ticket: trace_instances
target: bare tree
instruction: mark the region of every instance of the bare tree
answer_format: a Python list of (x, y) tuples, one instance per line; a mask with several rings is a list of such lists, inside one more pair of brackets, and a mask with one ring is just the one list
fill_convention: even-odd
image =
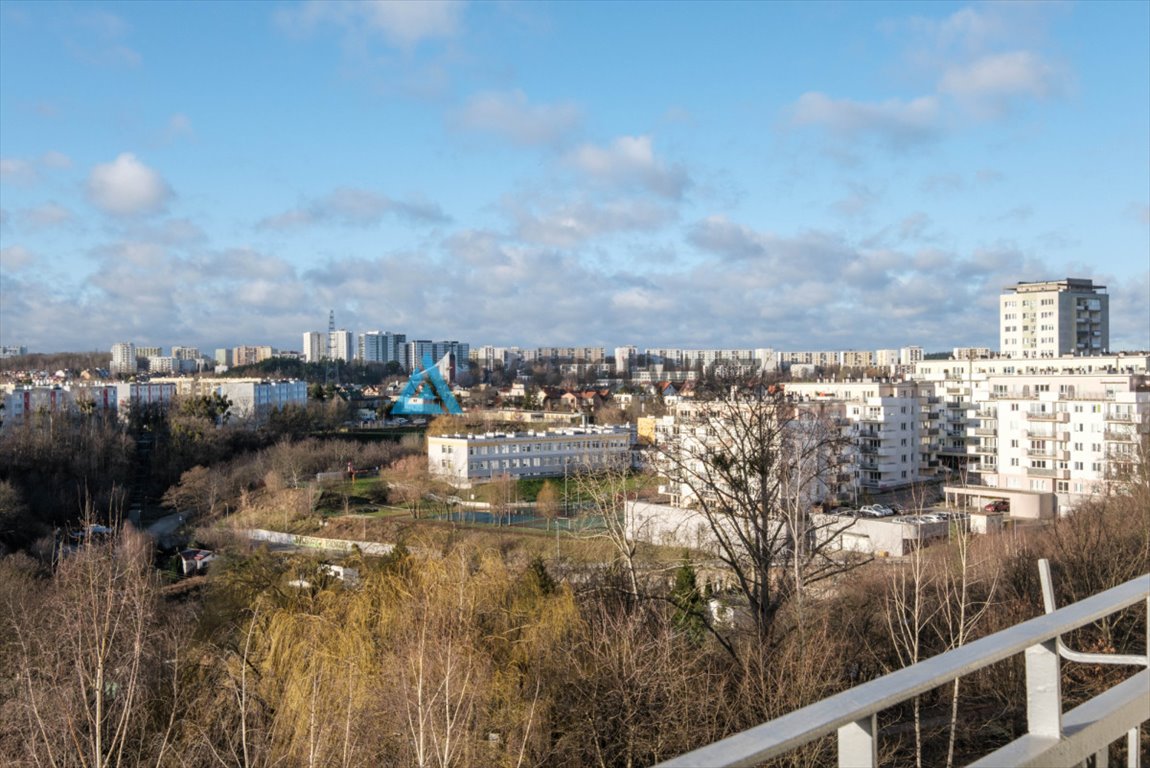
[(102, 768), (156, 759), (167, 743), (167, 733), (148, 734), (152, 689), (163, 676), (160, 662), (166, 646), (157, 616), (157, 581), (149, 560), (152, 545), (146, 536), (128, 530), (105, 541), (88, 540), (60, 562), (52, 582), (36, 595), (37, 608), (13, 606), (11, 631), (14, 641), (20, 707), (25, 715), (26, 729), (24, 743), (28, 758), (37, 764)]
[(855, 563), (839, 551), (838, 535), (853, 521), (812, 516), (812, 506), (838, 493), (847, 442), (831, 414), (791, 400), (781, 387), (755, 383), (749, 386), (728, 386), (709, 400), (678, 410), (673, 437), (660, 446), (662, 465), (681, 504), (696, 508), (707, 526), (715, 555), (730, 569), (739, 590), (747, 600), (759, 640), (767, 640), (772, 622), (780, 607), (813, 584), (841, 572)]
[(635, 478), (621, 463), (599, 462), (600, 469), (593, 472), (581, 472), (575, 475), (575, 484), (578, 495), (593, 518), (592, 524), (586, 528), (586, 537), (601, 538), (610, 542), (626, 579), (630, 597), (635, 598), (640, 595), (637, 561), (639, 538), (626, 514), (626, 505), (629, 495), (635, 495), (631, 487)]

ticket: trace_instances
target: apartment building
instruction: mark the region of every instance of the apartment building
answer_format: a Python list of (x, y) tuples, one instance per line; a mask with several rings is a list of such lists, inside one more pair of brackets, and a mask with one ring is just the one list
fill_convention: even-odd
[(905, 487), (934, 476), (939, 468), (934, 452), (936, 444), (923, 415), (920, 387), (912, 382), (870, 382), (792, 382), (785, 385), (787, 394), (807, 408), (818, 405), (822, 414), (831, 416), (849, 440), (852, 477), (849, 492), (852, 496), (860, 492), (879, 493)]
[(302, 333), (302, 358), (305, 363), (318, 363), (327, 356), (327, 346), (324, 334), (317, 331), (311, 331)]
[(228, 398), (232, 404), (228, 414), (231, 419), (248, 419), (261, 422), (267, 418), (273, 410), (279, 410), (292, 405), (303, 407), (307, 402), (307, 383), (299, 380), (272, 381), (254, 378), (235, 379), (227, 378), (188, 377), (172, 379), (152, 379), (151, 383), (173, 386), (175, 395), (181, 397), (203, 397), (217, 394)]
[(248, 365), (253, 365), (271, 358), (276, 354), (271, 346), (243, 345), (233, 348), (232, 353), (233, 365), (237, 367)]
[(1069, 374), (1058, 376), (990, 376), (977, 385), (978, 408), (971, 453), (976, 459), (968, 467), (982, 485), (994, 488), (1056, 494), (1060, 509), (1071, 509), (1086, 499), (1104, 495), (1126, 478), (1135, 463), (1142, 460), (1150, 414), (1150, 378), (1142, 374), (1088, 375)]
[(1067, 355), (1099, 355), (1109, 353), (1109, 304), (1105, 286), (1095, 284), (1089, 279), (1066, 278), (1058, 281), (1022, 282), (1005, 288), (1000, 298), (1000, 352), (1009, 357), (1032, 358), (1049, 358)]
[(110, 372), (114, 375), (131, 375), (137, 373), (137, 350), (134, 344), (130, 342), (121, 342), (113, 345), (111, 349), (111, 355)]
[(789, 392), (787, 400), (765, 402), (751, 396), (744, 400), (702, 401), (678, 401), (669, 414), (655, 420), (655, 451), (653, 461), (666, 483), (659, 489), (670, 497), (673, 506), (693, 506), (700, 493), (713, 493), (716, 499), (730, 490), (723, 488), (725, 476), (709, 458), (717, 449), (742, 454), (756, 449), (751, 441), (770, 441), (777, 458), (772, 467), (781, 474), (769, 482), (779, 482), (782, 493), (803, 509), (830, 498), (848, 498), (857, 488), (860, 457), (855, 455), (844, 415), (845, 404), (833, 396), (814, 401)]
[(629, 467), (633, 435), (628, 427), (590, 426), (546, 431), (427, 436), (429, 471), (460, 487), (506, 475), (515, 479), (523, 477), (560, 477), (581, 472)]
[(407, 343), (406, 335), (381, 331), (370, 331), (359, 335), (357, 357), (365, 363), (374, 363), (385, 364), (393, 362), (406, 370), (410, 368), (408, 364), (406, 347)]
[(356, 340), (355, 335), (352, 331), (345, 329), (338, 329), (327, 333), (328, 349), (324, 351), (323, 357), (346, 362), (350, 362), (355, 358), (356, 348)]

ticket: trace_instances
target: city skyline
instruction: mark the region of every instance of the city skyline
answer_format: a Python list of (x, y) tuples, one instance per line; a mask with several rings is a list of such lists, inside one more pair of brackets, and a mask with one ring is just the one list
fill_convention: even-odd
[(625, 4), (310, 3), (186, 4), (0, 4), (0, 343), (44, 352), (108, 348), (112, 342), (215, 347), (260, 343), (295, 350), (304, 331), (323, 331), (331, 308), (340, 327), (505, 346), (586, 345), (702, 348), (871, 349), (919, 345), (929, 352), (964, 346), (997, 347), (999, 294), (1015, 282), (1087, 277), (1109, 289), (1111, 350), (1150, 349), (1150, 10), (1146, 3), (1036, 4), (895, 3)]

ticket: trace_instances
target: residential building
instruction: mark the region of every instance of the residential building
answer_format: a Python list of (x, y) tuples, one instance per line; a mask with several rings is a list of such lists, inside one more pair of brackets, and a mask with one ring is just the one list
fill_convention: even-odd
[(233, 365), (237, 367), (248, 365), (253, 365), (273, 357), (275, 353), (273, 348), (269, 346), (260, 346), (244, 345), (233, 348)]
[(307, 383), (300, 380), (271, 381), (256, 378), (233, 379), (229, 378), (192, 377), (175, 379), (152, 379), (151, 383), (174, 386), (174, 395), (181, 397), (197, 397), (219, 395), (226, 397), (232, 404), (227, 416), (234, 419), (247, 419), (262, 423), (273, 410), (279, 410), (292, 405), (305, 406), (307, 402)]
[(358, 342), (358, 358), (366, 363), (379, 363), (384, 364), (395, 362), (404, 370), (408, 370), (406, 345), (407, 345), (406, 335), (381, 331), (371, 331), (360, 334)]
[(0, 359), (4, 359), (13, 357), (22, 356), (28, 354), (28, 350), (26, 346), (19, 345), (17, 346), (0, 346)]
[(429, 471), (461, 487), (503, 476), (514, 478), (529, 477), (561, 477), (577, 473), (629, 466), (633, 438), (629, 427), (590, 426), (546, 431), (452, 435), (431, 435), (427, 437)]
[(325, 334), (315, 331), (303, 332), (302, 339), (302, 356), (305, 363), (318, 363), (327, 356), (327, 345), (325, 339)]
[(1022, 282), (1005, 288), (1000, 298), (1000, 354), (1016, 358), (1049, 358), (1067, 355), (1104, 355), (1109, 353), (1109, 304), (1105, 286), (1095, 284), (1089, 279), (1066, 278), (1058, 281)]
[(615, 365), (615, 372), (620, 376), (626, 377), (636, 365), (638, 360), (638, 347), (631, 345), (629, 346), (616, 347), (614, 351)]
[(329, 347), (324, 356), (330, 359), (349, 362), (355, 359), (356, 345), (356, 340), (353, 332), (345, 329), (338, 329), (328, 333), (328, 341)]
[(137, 350), (134, 344), (130, 342), (121, 342), (113, 345), (111, 349), (112, 360), (111, 358), (110, 370), (113, 375), (134, 375), (137, 371), (138, 366), (137, 359)]
[(880, 493), (912, 485), (934, 475), (938, 464), (933, 464), (931, 435), (923, 428), (919, 387), (911, 382), (865, 382), (792, 382), (785, 385), (787, 394), (804, 408), (819, 406), (821, 413), (833, 418), (850, 442), (851, 459), (849, 468), (852, 475), (849, 493), (852, 497), (860, 492)]
[(216, 348), (214, 355), (215, 366), (227, 368), (232, 366), (234, 358), (233, 350), (229, 348)]

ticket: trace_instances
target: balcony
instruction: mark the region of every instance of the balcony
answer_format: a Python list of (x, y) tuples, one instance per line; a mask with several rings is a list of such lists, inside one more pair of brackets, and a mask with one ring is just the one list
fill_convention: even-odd
[[(825, 736), (837, 734), (837, 765), (875, 767), (878, 761), (880, 731), (877, 726), (877, 714), (976, 671), (1023, 653), (1025, 662), (1027, 733), (970, 765), (974, 766), (1065, 765), (1084, 764), (1090, 757), (1105, 755), (1111, 743), (1125, 738), (1131, 765), (1139, 765), (1140, 728), (1150, 716), (1150, 653), (1127, 656), (1078, 653), (1064, 646), (1060, 636), (1131, 606), (1145, 605), (1150, 597), (1150, 574), (1145, 574), (1113, 588), (853, 688), (661, 764), (662, 768), (716, 767), (755, 765), (786, 755)], [(1144, 668), (1075, 709), (1062, 712), (1061, 657), (1074, 662), (1122, 664)], [(1044, 575), (1044, 593), (1049, 593), (1048, 569)]]
[(979, 427), (974, 430), (974, 435), (985, 436), (996, 436), (998, 432), (997, 428), (989, 427)]
[(978, 473), (987, 473), (992, 474), (997, 473), (998, 469), (996, 463), (976, 462), (968, 465), (967, 469), (971, 472)]
[(1131, 442), (1135, 440), (1136, 434), (1131, 432), (1110, 430), (1105, 430), (1103, 433), (1104, 440), (1112, 442)]
[(1136, 420), (1133, 414), (1125, 413), (1106, 413), (1104, 419), (1109, 422), (1128, 423), (1132, 423)]
[(1064, 450), (1060, 451), (1051, 449), (1026, 449), (1026, 457), (1037, 459), (1060, 460), (1065, 461), (1069, 459), (1069, 452)]
[(1026, 412), (1026, 418), (1030, 421), (1047, 421), (1052, 422), (1065, 423), (1069, 421), (1069, 414), (1066, 412)]
[(1028, 476), (1037, 477), (1045, 477), (1059, 479), (1069, 479), (1070, 474), (1070, 470), (1066, 469), (1056, 469), (1029, 467), (1026, 470)]

